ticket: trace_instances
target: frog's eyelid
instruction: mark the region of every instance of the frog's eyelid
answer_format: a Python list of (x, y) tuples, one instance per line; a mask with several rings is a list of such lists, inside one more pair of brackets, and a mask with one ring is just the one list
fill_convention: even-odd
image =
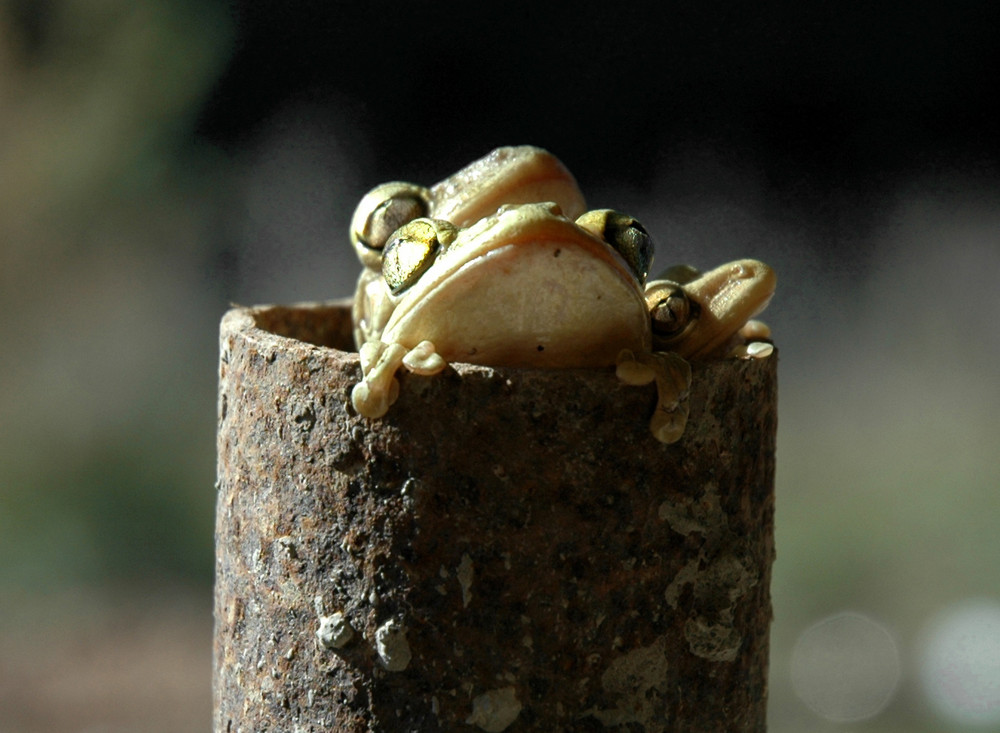
[(428, 202), (418, 196), (409, 194), (400, 194), (387, 199), (375, 208), (367, 218), (361, 237), (361, 242), (369, 248), (379, 250), (383, 249), (394, 232), (404, 225), (418, 218), (425, 216), (428, 212)]
[(391, 182), (379, 185), (366, 194), (355, 209), (350, 226), (350, 240), (364, 266), (376, 269), (380, 266), (379, 256), (395, 230), (418, 217), (426, 216), (430, 208), (430, 190), (415, 184), (402, 182)]

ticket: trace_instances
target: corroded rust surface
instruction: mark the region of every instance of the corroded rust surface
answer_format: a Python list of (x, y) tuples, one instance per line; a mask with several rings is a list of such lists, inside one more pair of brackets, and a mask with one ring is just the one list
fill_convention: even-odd
[(646, 419), (655, 401), (654, 388), (621, 386), (611, 370), (515, 370), (458, 365), (434, 377), (402, 374), (400, 399), (383, 419), (369, 422), (353, 413), (348, 396), (361, 371), (350, 345), (349, 312), (343, 304), (234, 309), (222, 321), (219, 407), (214, 730), (221, 731), (706, 731), (764, 731), (771, 571), (773, 555), (773, 485), (776, 418), (776, 358), (695, 365), (688, 430), (678, 443), (664, 446), (650, 436)]

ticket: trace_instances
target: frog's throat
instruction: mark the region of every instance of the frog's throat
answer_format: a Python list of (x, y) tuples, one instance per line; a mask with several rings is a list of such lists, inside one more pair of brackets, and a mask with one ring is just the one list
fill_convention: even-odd
[[(547, 241), (503, 246), (464, 263), (451, 277), (439, 280), (418, 298), (399, 305), (388, 323), (382, 340), (413, 348), (418, 340), (429, 339), (444, 359), (495, 366), (547, 367), (589, 367), (613, 365), (620, 350), (649, 351), (651, 339), (648, 315), (640, 288), (623, 263), (599, 260), (594, 253), (571, 242)], [(603, 253), (612, 251), (604, 245)]]

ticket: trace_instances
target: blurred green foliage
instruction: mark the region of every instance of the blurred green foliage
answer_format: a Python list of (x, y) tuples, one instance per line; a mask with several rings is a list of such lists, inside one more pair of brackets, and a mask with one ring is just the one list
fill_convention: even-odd
[(0, 6), (0, 305), (8, 316), (0, 321), (0, 363), (0, 588), (46, 590), (79, 583), (114, 583), (159, 576), (210, 583), (214, 402), (214, 332), (223, 297), (210, 280), (213, 214), (224, 191), (226, 171), (219, 156), (196, 143), (192, 134), (197, 112), (226, 60), (232, 35), (222, 3), (53, 0), (39, 3), (15, 2)]

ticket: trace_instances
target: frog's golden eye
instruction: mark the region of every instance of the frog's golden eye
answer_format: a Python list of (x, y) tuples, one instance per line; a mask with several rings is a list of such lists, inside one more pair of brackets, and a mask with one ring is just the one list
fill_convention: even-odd
[(575, 221), (578, 225), (594, 234), (606, 242), (620, 254), (640, 283), (644, 283), (652, 260), (654, 247), (651, 237), (642, 225), (633, 217), (608, 209), (588, 211)]
[(430, 195), (428, 189), (409, 183), (393, 182), (380, 185), (364, 196), (355, 210), (351, 224), (351, 241), (364, 265), (377, 269), (382, 251), (393, 233), (405, 224), (418, 218), (426, 216), (429, 210)]
[(682, 286), (674, 282), (665, 280), (656, 280), (647, 286), (645, 296), (650, 315), (654, 339), (659, 345), (680, 338), (697, 319), (699, 309), (697, 304), (688, 297)]
[(382, 254), (382, 274), (392, 293), (398, 295), (416, 283), (433, 262), (442, 247), (447, 247), (457, 235), (456, 227), (445, 221), (426, 218), (419, 218), (407, 223), (391, 234)]

